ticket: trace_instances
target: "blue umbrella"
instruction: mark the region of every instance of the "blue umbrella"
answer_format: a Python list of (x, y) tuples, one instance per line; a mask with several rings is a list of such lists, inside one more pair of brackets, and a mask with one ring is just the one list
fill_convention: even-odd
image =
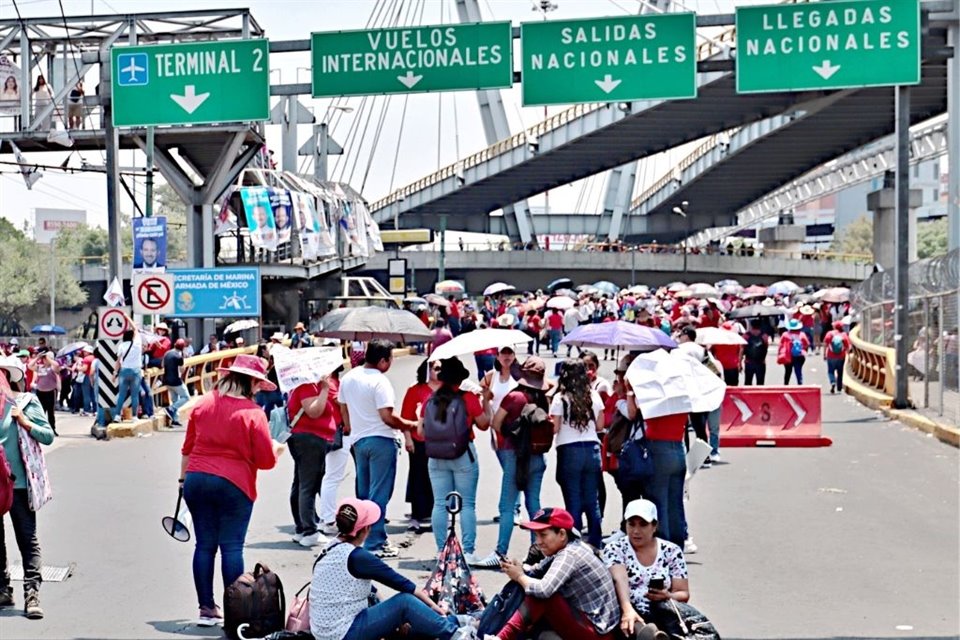
[(609, 281), (598, 281), (592, 285), (594, 288), (603, 293), (606, 293), (610, 295), (616, 295), (620, 291), (620, 287), (614, 283)]
[(788, 280), (785, 280), (774, 283), (767, 288), (767, 296), (782, 295), (789, 295), (800, 290), (799, 286), (793, 282)]
[(672, 349), (677, 347), (677, 343), (661, 330), (623, 321), (608, 322), (584, 325), (577, 327), (561, 340), (561, 344), (583, 347), (611, 349), (618, 348), (633, 351), (650, 351), (660, 348)]
[(62, 335), (66, 334), (66, 330), (58, 325), (43, 324), (39, 325), (35, 325), (29, 333), (37, 335)]

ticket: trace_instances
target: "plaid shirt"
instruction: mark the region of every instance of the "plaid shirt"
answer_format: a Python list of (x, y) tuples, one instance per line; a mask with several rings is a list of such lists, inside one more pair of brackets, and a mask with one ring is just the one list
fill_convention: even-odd
[(543, 579), (532, 579), (525, 592), (530, 596), (546, 599), (558, 593), (568, 601), (572, 607), (584, 613), (600, 634), (608, 633), (619, 625), (621, 613), (612, 577), (600, 558), (596, 556), (591, 547), (575, 539), (551, 558), (546, 559), (536, 566), (534, 572), (550, 562)]

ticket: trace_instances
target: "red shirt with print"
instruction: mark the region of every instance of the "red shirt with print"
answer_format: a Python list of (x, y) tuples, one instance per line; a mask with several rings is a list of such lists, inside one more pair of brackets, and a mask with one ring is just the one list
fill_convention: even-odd
[[(410, 387), (407, 391), (403, 400), (400, 414), (402, 418), (415, 422), (421, 419), (423, 415), (423, 408), (426, 403), (434, 391), (427, 383), (422, 384), (418, 383)], [(423, 438), (419, 435), (417, 428), (410, 431), (413, 439), (423, 443)]]
[[(327, 403), (322, 414), (316, 418), (311, 418), (304, 412), (291, 430), (291, 433), (308, 433), (332, 442), (335, 436), (337, 426), (341, 421), (340, 409), (337, 400), (339, 382), (331, 377), (328, 381)], [(322, 390), (318, 383), (307, 383), (296, 387), (290, 395), (287, 406), (288, 416), (292, 424), (294, 419), (306, 400), (319, 396)]]

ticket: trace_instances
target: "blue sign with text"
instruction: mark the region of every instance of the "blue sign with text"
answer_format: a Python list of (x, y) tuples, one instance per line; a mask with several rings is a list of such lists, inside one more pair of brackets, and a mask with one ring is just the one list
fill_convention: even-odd
[(168, 271), (174, 275), (174, 292), (175, 310), (174, 317), (202, 317), (206, 318), (231, 317), (259, 317), (261, 313), (261, 292), (259, 267), (247, 268), (178, 269)]

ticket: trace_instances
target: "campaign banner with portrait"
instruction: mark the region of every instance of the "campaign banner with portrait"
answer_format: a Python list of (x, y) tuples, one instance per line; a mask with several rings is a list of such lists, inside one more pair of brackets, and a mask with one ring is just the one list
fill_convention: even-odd
[(270, 350), (281, 391), (287, 394), (302, 384), (319, 382), (322, 377), (329, 375), (344, 364), (344, 360), (341, 349), (337, 347), (311, 347), (303, 349), (292, 350), (282, 345), (273, 345)]
[(322, 213), (318, 211), (315, 205), (315, 198), (309, 194), (298, 192), (290, 192), (294, 213), (294, 218), (298, 231), (302, 255), (307, 260), (315, 260), (321, 257), (335, 255), (336, 251), (331, 231)]
[(292, 210), (290, 192), (285, 189), (281, 189), (268, 187), (269, 198), (276, 225), (278, 243), (282, 243), (289, 242), (291, 238), (292, 220)]
[(0, 114), (19, 115), (21, 110), (21, 99), (22, 91), (30, 91), (30, 87), (21, 87), (21, 70), (6, 55), (0, 55)]
[(261, 248), (271, 251), (276, 251), (278, 246), (278, 238), (273, 210), (271, 203), (270, 192), (267, 187), (245, 187), (240, 189), (241, 200), (243, 204), (246, 220), (252, 245), (256, 248)]
[(152, 272), (164, 272), (167, 262), (167, 217), (159, 216), (157, 217), (138, 217), (132, 219), (133, 245), (133, 271)]

